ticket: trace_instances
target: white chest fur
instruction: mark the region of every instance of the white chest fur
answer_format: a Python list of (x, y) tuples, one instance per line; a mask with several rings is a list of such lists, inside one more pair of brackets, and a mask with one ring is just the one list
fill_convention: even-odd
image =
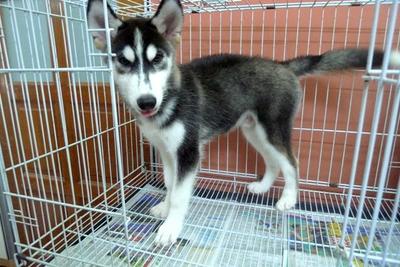
[(176, 121), (167, 127), (160, 129), (159, 127), (152, 123), (147, 122), (143, 122), (140, 124), (140, 128), (144, 136), (149, 140), (151, 144), (155, 146), (157, 149), (162, 150), (168, 153), (175, 153), (179, 147), (182, 143), (185, 135), (185, 128), (183, 123), (179, 121)]

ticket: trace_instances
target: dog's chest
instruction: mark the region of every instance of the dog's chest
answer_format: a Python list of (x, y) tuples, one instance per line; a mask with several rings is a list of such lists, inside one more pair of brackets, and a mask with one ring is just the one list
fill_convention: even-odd
[(161, 128), (161, 129), (152, 123), (144, 122), (140, 124), (140, 128), (144, 136), (149, 140), (152, 145), (161, 150), (161, 149), (167, 152), (172, 153), (176, 152), (179, 147), (182, 143), (184, 139), (185, 135), (185, 128), (183, 123), (179, 121), (176, 121), (169, 126), (165, 128)]

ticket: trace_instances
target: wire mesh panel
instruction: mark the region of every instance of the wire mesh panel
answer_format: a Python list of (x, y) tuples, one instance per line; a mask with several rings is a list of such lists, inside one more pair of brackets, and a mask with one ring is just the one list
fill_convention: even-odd
[[(0, 2), (0, 76), (1, 194), (8, 209), (6, 213), (14, 239), (16, 264), (23, 266), (76, 266), (190, 266), (333, 266), (400, 266), (399, 179), (400, 174), (399, 131), (400, 72), (389, 68), (387, 52), (382, 69), (372, 69), (370, 60), (366, 71), (301, 79), (303, 97), (295, 122), (292, 142), (299, 162), (300, 191), (296, 208), (288, 212), (279, 212), (273, 208), (282, 191), (283, 180), (279, 178), (270, 191), (262, 195), (249, 194), (245, 185), (264, 173), (264, 162), (237, 130), (217, 138), (206, 146), (197, 184), (183, 231), (175, 245), (165, 248), (155, 247), (153, 240), (161, 220), (149, 214), (149, 208), (160, 202), (165, 195), (162, 179), (162, 162), (147, 140), (143, 139), (132, 115), (119, 97), (113, 82), (111, 63), (112, 51), (98, 52), (93, 46), (86, 20), (86, 0), (6, 0)], [(236, 53), (282, 60), (302, 55), (319, 54), (329, 50), (347, 47), (361, 47), (388, 51), (400, 50), (399, 1), (322, 1), (184, 0), (185, 23), (176, 56), (178, 62), (185, 63), (195, 58), (218, 53)], [(148, 17), (154, 13), (160, 1), (108, 0), (111, 6), (124, 20), (137, 15)]]
[(142, 170), (144, 163), (140, 146), (140, 134), (131, 115), (113, 93), (109, 66), (96, 53), (88, 36), (86, 21), (85, 3), (75, 1), (43, 1), (4, 1), (0, 2), (1, 18), (1, 113), (1, 145), (5, 168), (3, 180), (10, 206), (9, 215), (21, 256), (47, 262), (51, 256), (79, 240), (82, 232), (93, 230), (94, 225), (104, 219), (104, 215), (118, 213), (111, 207), (120, 205), (125, 191), (121, 189), (120, 182), (128, 178), (139, 182), (144, 178)]

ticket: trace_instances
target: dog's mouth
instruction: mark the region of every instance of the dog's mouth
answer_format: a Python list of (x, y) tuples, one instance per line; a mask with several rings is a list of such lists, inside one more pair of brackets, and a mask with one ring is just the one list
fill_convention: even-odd
[(152, 110), (148, 110), (140, 111), (140, 113), (143, 117), (148, 118), (152, 117), (159, 111), (156, 109), (150, 109)]

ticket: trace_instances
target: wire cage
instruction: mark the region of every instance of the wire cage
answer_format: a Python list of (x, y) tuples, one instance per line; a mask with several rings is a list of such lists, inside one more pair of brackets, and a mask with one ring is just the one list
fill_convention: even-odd
[[(150, 215), (149, 208), (159, 202), (165, 194), (162, 178), (162, 164), (157, 153), (142, 136), (134, 118), (119, 97), (113, 82), (110, 53), (100, 53), (93, 46), (86, 20), (86, 0), (1, 0), (0, 5), (0, 171), (0, 202), (2, 222), (7, 236), (8, 252), (19, 266), (308, 266), (400, 266), (400, 216), (399, 211), (400, 189), (400, 145), (399, 130), (400, 70), (389, 68), (389, 53), (385, 54), (382, 69), (372, 69), (371, 62), (374, 47), (390, 51), (400, 49), (399, 1), (341, 0), (316, 1), (266, 0), (183, 0), (185, 22), (180, 43), (177, 48), (177, 61), (183, 63), (202, 56), (218, 53), (234, 53), (260, 56), (279, 60), (346, 47), (370, 47), (370, 55), (366, 71), (302, 78), (303, 98), (295, 123), (292, 142), (299, 162), (299, 194), (296, 209), (280, 213), (273, 207), (282, 191), (283, 181), (279, 177), (269, 192), (259, 195), (248, 193), (245, 186), (259, 177), (267, 166), (237, 130), (219, 137), (207, 145), (183, 231), (176, 245), (166, 248), (154, 247), (153, 240), (161, 220)], [(108, 0), (116, 13), (124, 19), (138, 15), (148, 17), (153, 14), (159, 2), (134, 0)]]

